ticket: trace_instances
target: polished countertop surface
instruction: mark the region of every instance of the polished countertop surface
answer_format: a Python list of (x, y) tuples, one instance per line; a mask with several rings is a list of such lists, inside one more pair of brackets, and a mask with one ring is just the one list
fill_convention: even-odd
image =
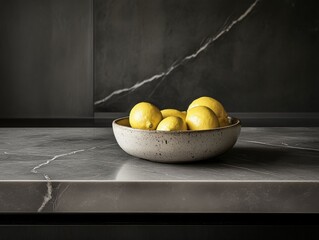
[(0, 128), (0, 212), (158, 212), (319, 212), (319, 128), (269, 128), (242, 128), (241, 134), (233, 149), (216, 158), (198, 162), (183, 164), (162, 164), (139, 159), (126, 154), (117, 144), (111, 128)]

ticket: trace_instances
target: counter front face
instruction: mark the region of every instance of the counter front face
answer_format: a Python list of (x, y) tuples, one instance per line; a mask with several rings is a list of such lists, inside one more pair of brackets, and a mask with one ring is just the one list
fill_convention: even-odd
[(258, 212), (300, 212), (307, 213), (319, 211), (319, 128), (243, 128), (239, 140), (232, 150), (216, 158), (194, 163), (182, 164), (163, 164), (150, 162), (127, 155), (117, 144), (110, 128), (1, 128), (0, 133), (0, 212), (171, 212), (239, 212), (243, 213)]

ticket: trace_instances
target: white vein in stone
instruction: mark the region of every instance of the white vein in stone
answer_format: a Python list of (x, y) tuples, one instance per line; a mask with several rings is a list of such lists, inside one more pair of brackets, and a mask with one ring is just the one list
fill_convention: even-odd
[(196, 58), (196, 57), (207, 49), (211, 44), (217, 40), (226, 33), (230, 31), (233, 27), (234, 26), (241, 21), (250, 14), (260, 0), (255, 0), (246, 11), (235, 20), (233, 21), (225, 27), (213, 37), (209, 38), (193, 53), (189, 55), (178, 61), (175, 61), (166, 71), (162, 72), (140, 82), (135, 83), (133, 86), (127, 88), (119, 89), (113, 92), (104, 98), (96, 101), (95, 100), (94, 105), (98, 105), (107, 101), (114, 96), (126, 92), (131, 92), (139, 88), (144, 85), (144, 84), (149, 83), (167, 76), (177, 68), (189, 61)]
[[(38, 169), (61, 157), (72, 155), (77, 153), (86, 151), (87, 150), (91, 150), (97, 148), (95, 147), (91, 147), (93, 148), (86, 149), (82, 149), (66, 153), (62, 154), (56, 155), (50, 159), (34, 167), (31, 171), (33, 173), (38, 173)], [(46, 205), (52, 198), (52, 185), (50, 177), (46, 174), (43, 174), (44, 177), (47, 181), (47, 192), (45, 195), (42, 203), (38, 210), (38, 212), (41, 212)]]
[(150, 78), (144, 80), (133, 85), (132, 87), (120, 89), (113, 92), (111, 94), (104, 98), (95, 102), (94, 104), (97, 105), (107, 101), (115, 95), (117, 95), (125, 92), (129, 92), (133, 91), (147, 83), (153, 82), (155, 80), (160, 79), (165, 76), (166, 76), (172, 72), (178, 65), (174, 66), (171, 66), (168, 71), (155, 75)]
[(261, 171), (248, 168), (234, 165), (228, 164), (221, 164), (223, 165), (231, 167), (240, 169), (245, 170), (251, 171), (252, 172), (264, 174), (269, 175), (276, 176), (275, 174), (268, 172)]
[(243, 140), (243, 142), (245, 142), (257, 144), (269, 146), (278, 147), (282, 147), (296, 149), (300, 150), (315, 151), (319, 152), (319, 149), (303, 147), (292, 146), (287, 144), (288, 143), (274, 144), (268, 143), (256, 141)]
[(40, 212), (41, 212), (46, 205), (52, 198), (52, 186), (50, 177), (48, 175), (44, 174), (44, 176), (47, 181), (47, 192), (45, 196), (44, 197), (43, 201), (41, 205), (37, 211)]
[(43, 166), (47, 165), (53, 161), (61, 157), (67, 156), (75, 154), (79, 152), (82, 152), (87, 150), (91, 150), (95, 148), (94, 146), (93, 148), (87, 149), (82, 149), (66, 153), (62, 154), (56, 155), (50, 159), (45, 162), (42, 163), (34, 167), (31, 171), (31, 172), (36, 173), (37, 173), (37, 169), (41, 168)]

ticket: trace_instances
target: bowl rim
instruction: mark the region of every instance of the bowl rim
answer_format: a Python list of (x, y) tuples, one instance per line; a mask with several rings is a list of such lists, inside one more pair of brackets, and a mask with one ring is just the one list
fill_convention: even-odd
[(234, 121), (236, 122), (227, 126), (215, 128), (214, 129), (202, 130), (184, 130), (170, 131), (154, 130), (150, 130), (138, 129), (126, 126), (121, 125), (117, 123), (118, 121), (129, 118), (129, 116), (125, 116), (125, 117), (118, 118), (112, 121), (112, 129), (116, 124), (116, 126), (124, 129), (128, 129), (139, 132), (155, 133), (168, 134), (172, 134), (191, 133), (198, 133), (209, 132), (213, 132), (221, 130), (228, 129), (236, 127), (241, 126), (241, 122), (240, 119), (234, 117), (228, 116), (232, 121)]

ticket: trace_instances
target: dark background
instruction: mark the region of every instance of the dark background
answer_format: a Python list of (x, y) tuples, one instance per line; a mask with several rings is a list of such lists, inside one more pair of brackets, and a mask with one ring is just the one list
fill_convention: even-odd
[[(143, 86), (132, 92), (116, 95), (106, 102), (95, 106), (96, 111), (127, 111), (139, 101), (150, 101), (162, 108), (176, 108), (184, 110), (192, 100), (200, 96), (207, 95), (219, 99), (228, 111), (235, 112), (319, 112), (319, 94), (317, 94), (319, 74), (319, 2), (315, 0), (304, 1), (300, 0), (265, 0), (258, 3), (253, 12), (224, 35), (199, 56), (174, 71), (162, 81), (156, 80)], [(216, 35), (225, 23), (228, 24), (242, 15), (254, 1), (250, 0), (239, 1), (235, 0), (151, 0), (128, 0), (114, 1), (94, 0), (95, 14), (95, 84), (94, 97), (96, 101), (102, 99), (114, 91), (132, 86), (136, 83), (167, 70), (173, 62), (195, 52), (206, 38)]]
[[(127, 95), (118, 95), (106, 103), (94, 107), (93, 103), (116, 90), (131, 86), (140, 81), (166, 70), (174, 61), (194, 52), (207, 37), (214, 36), (224, 24), (235, 19), (244, 12), (253, 1), (245, 0), (97, 0), (0, 0), (0, 118), (71, 118), (94, 117), (94, 110), (107, 112), (126, 111), (138, 101), (151, 101), (162, 107), (173, 107), (185, 109), (191, 100), (202, 95), (210, 95), (222, 101), (228, 111), (245, 112), (319, 112), (318, 100), (318, 58), (319, 10), (317, 1), (287, 0), (262, 0), (250, 15), (195, 59), (179, 68), (161, 82), (150, 83)], [(56, 239), (67, 238), (88, 239), (97, 238), (176, 239), (180, 236), (185, 239), (237, 238), (254, 239), (284, 239), (287, 235), (291, 239), (307, 239), (318, 238), (317, 221), (308, 226), (289, 224), (290, 215), (285, 217), (286, 226), (268, 226), (278, 222), (278, 216), (267, 222), (252, 222), (253, 226), (244, 225), (241, 214), (237, 223), (220, 221), (211, 223), (198, 218), (183, 217), (184, 221), (197, 221), (202, 225), (135, 225), (129, 226), (114, 222), (110, 224), (85, 216), (75, 216), (73, 220), (89, 222), (91, 226), (75, 225), (63, 226), (66, 216), (60, 215), (59, 221), (41, 223), (34, 220), (35, 216), (27, 216), (28, 220), (20, 222), (23, 216), (2, 216), (5, 221), (0, 224), (1, 239)], [(295, 216), (303, 224), (309, 224), (303, 217)], [(172, 216), (164, 216), (166, 222)], [(54, 218), (49, 214), (46, 219)], [(124, 224), (130, 224), (123, 218)], [(93, 1), (95, 9), (93, 17)], [(319, 219), (315, 214), (313, 219)]]
[(93, 5), (91, 0), (0, 0), (0, 78), (1, 82), (0, 91), (0, 118), (60, 118), (93, 116), (93, 74), (92, 70), (93, 28)]
[(179, 67), (163, 80), (146, 84), (132, 92), (113, 96), (109, 101), (94, 106), (94, 102), (103, 98), (116, 90), (132, 86), (136, 83), (167, 70), (173, 62), (195, 52), (207, 38), (215, 35), (226, 25), (239, 17), (254, 2), (250, 0), (151, 0), (0, 0), (0, 118), (77, 118), (94, 117), (94, 112), (126, 112), (139, 101), (150, 101), (162, 108), (172, 107), (184, 110), (193, 99), (203, 95), (208, 95), (217, 98), (224, 104), (227, 111), (252, 113), (261, 112), (309, 112), (319, 112), (318, 78), (319, 60), (319, 2), (315, 0), (261, 0), (250, 14), (196, 58)]

